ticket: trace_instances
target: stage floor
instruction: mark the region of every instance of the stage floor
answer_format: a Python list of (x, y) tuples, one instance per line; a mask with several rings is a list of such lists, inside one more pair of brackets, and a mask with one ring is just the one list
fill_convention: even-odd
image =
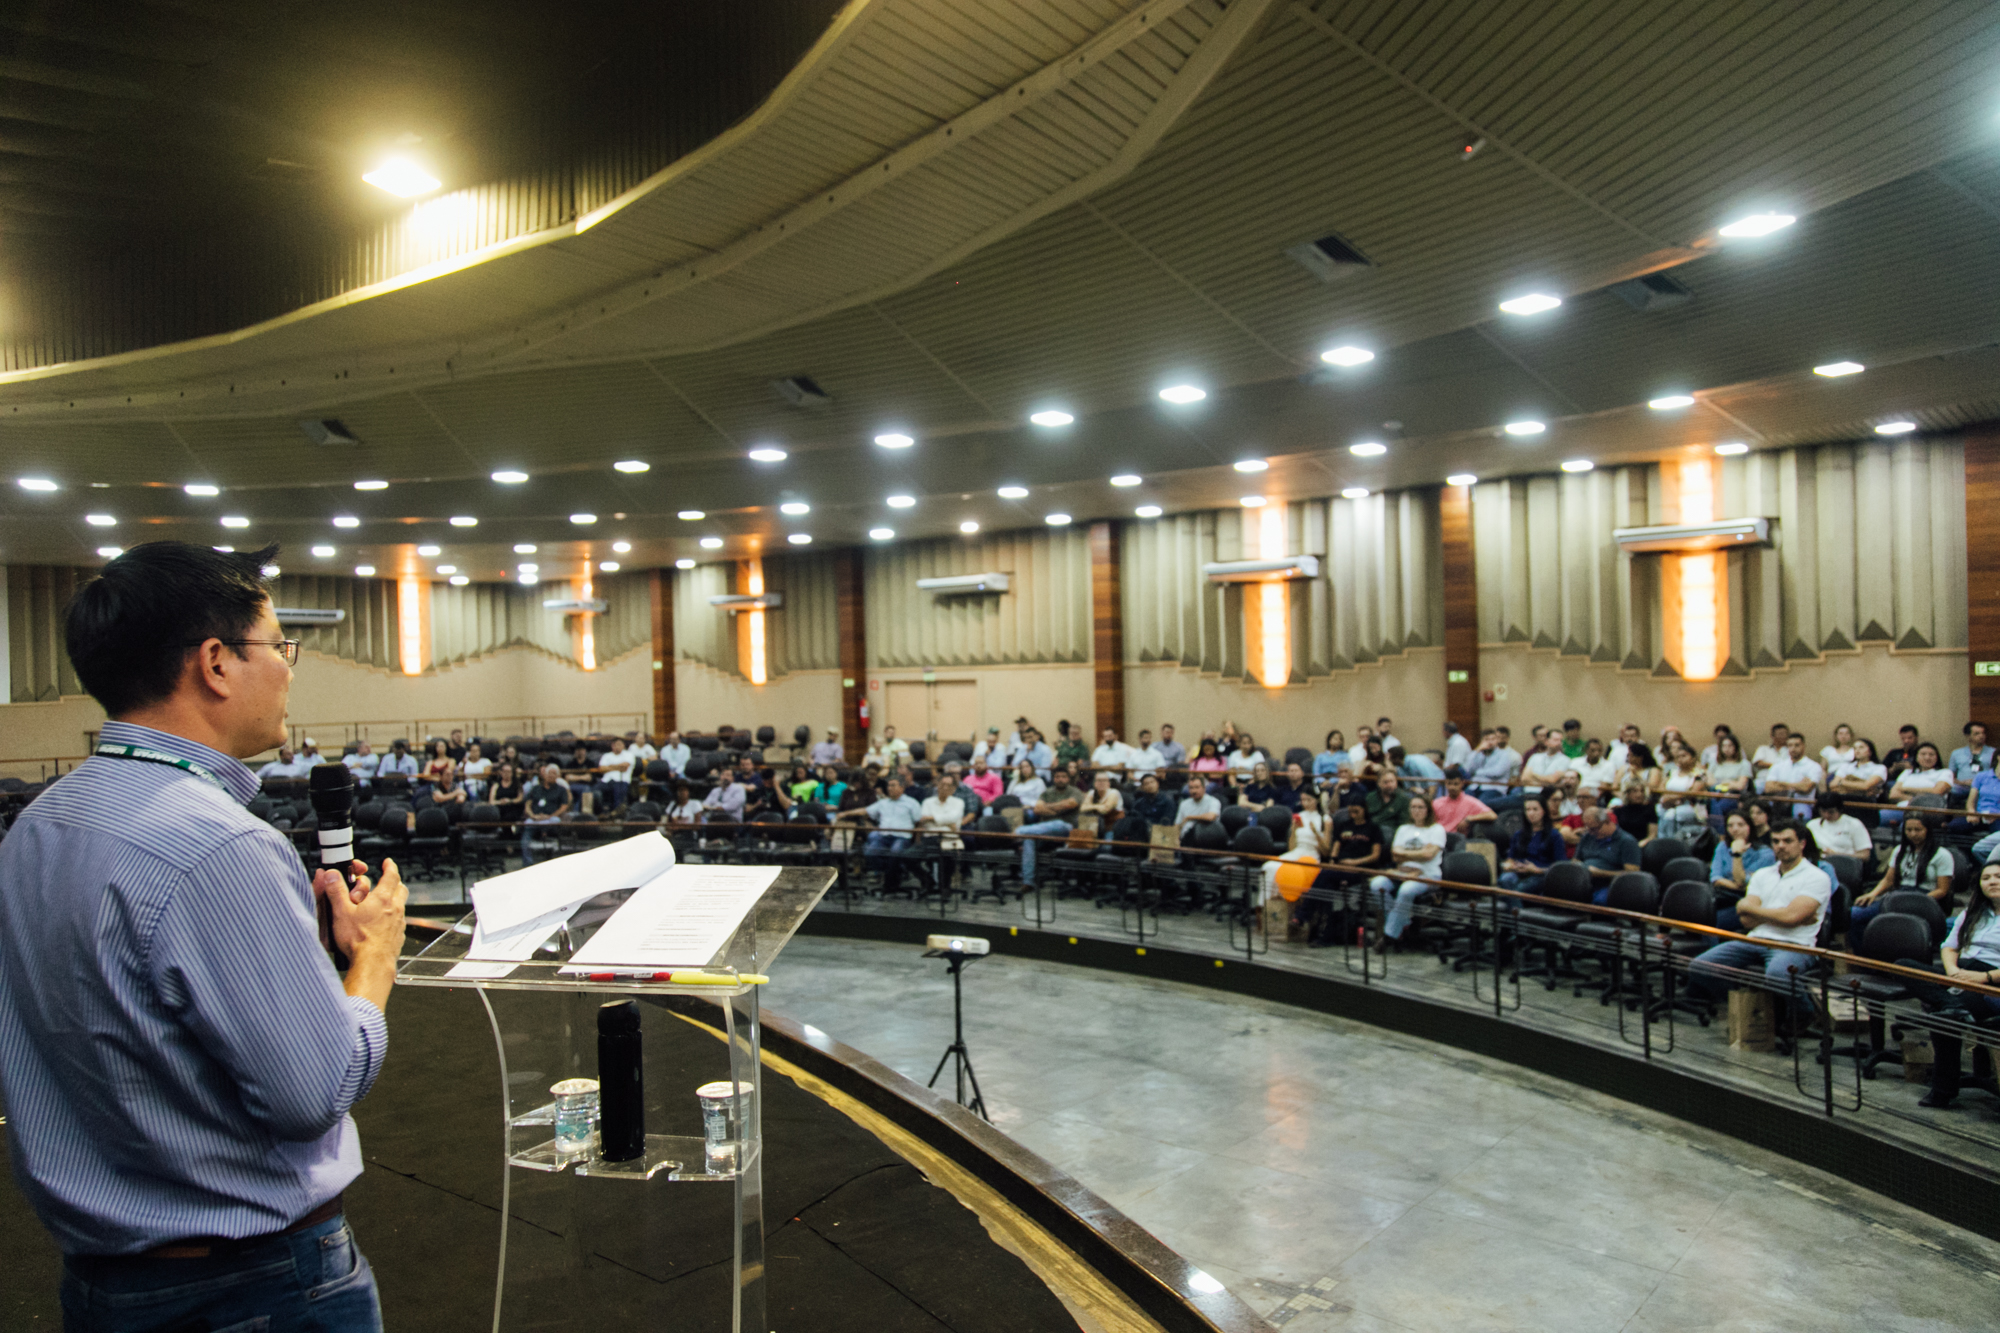
[[(1208, 1271), (1287, 1332), (1504, 1329), (1590, 1333), (1814, 1329), (1931, 1330), (1989, 1326), (2000, 1291), (2000, 1245), (1813, 1169), (1669, 1117), (1473, 1054), (1256, 999), (1033, 960), (991, 957), (966, 971), (967, 1041), (994, 1123)], [(800, 936), (789, 946), (765, 1001), (772, 1009), (816, 1026), (921, 1083), (950, 1039), (951, 995), (943, 966), (911, 946)]]

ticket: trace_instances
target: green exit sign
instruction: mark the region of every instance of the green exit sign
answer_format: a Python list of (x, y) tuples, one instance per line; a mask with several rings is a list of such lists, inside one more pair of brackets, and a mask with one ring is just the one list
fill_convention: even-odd
[[(1460, 684), (1469, 683), (1470, 674), (1469, 670), (1461, 669), (1447, 670), (1447, 684)], [(2000, 664), (1981, 664), (1982, 667), (1990, 665), (2000, 668)], [(2000, 674), (2000, 670), (1996, 670), (1993, 674)]]
[(1974, 663), (1974, 675), (1979, 676), (2000, 676), (2000, 661), (1980, 661)]

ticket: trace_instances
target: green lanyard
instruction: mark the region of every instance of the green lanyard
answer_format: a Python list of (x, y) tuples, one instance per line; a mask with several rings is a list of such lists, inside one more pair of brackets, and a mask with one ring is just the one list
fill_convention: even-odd
[(103, 742), (96, 747), (94, 753), (99, 756), (159, 764), (183, 770), (201, 778), (228, 794), (228, 788), (218, 776), (208, 769), (189, 760), (163, 752), (134, 746)]

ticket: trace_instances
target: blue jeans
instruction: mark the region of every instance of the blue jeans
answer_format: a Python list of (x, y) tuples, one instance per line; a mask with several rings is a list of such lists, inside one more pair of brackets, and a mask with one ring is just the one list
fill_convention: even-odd
[[(1780, 1004), (1790, 1005), (1791, 973), (1809, 963), (1811, 957), (1744, 941), (1725, 941), (1705, 951), (1691, 962), (1688, 974), (1689, 988), (1700, 997), (1721, 1001), (1731, 989), (1745, 983), (1737, 974), (1761, 969)], [(1802, 988), (1803, 1007), (1809, 1011), (1812, 1005), (1809, 993)]]
[(1972, 847), (1972, 857), (1976, 865), (1983, 865), (2000, 850), (2000, 831), (1996, 831), (1978, 840)]
[[(1064, 820), (1054, 819), (1023, 825), (1014, 831), (1021, 835), (1066, 835), (1072, 831), (1073, 826)], [(1021, 873), (1023, 884), (1031, 887), (1035, 884), (1036, 868), (1037, 842), (1031, 840), (1021, 842), (1022, 869)]]
[(524, 867), (536, 863), (531, 846), (532, 841), (538, 837), (553, 837), (555, 831), (559, 826), (559, 821), (551, 819), (538, 822), (524, 822), (521, 828), (520, 850)]
[(912, 833), (903, 831), (877, 831), (869, 832), (864, 843), (864, 864), (866, 868), (880, 873), (882, 877), (882, 889), (884, 893), (896, 891), (901, 885), (901, 863), (893, 856), (911, 841)]
[[(1541, 874), (1523, 874), (1511, 871), (1504, 871), (1499, 877), (1499, 888), (1531, 894), (1539, 893), (1545, 876)], [(1504, 904), (1505, 910), (1510, 910), (1516, 905), (1510, 901)]]
[(382, 1323), (376, 1286), (369, 1263), (357, 1246), (344, 1217), (335, 1217), (304, 1230), (258, 1243), (231, 1256), (196, 1259), (65, 1257), (60, 1294), (65, 1333), (137, 1333), (141, 1330), (202, 1328), (228, 1333), (380, 1333)]
[(1370, 885), (1385, 913), (1383, 932), (1390, 939), (1399, 939), (1413, 919), (1415, 902), (1424, 895), (1433, 891), (1433, 885), (1411, 880), (1398, 882), (1386, 876), (1376, 876), (1370, 880)]

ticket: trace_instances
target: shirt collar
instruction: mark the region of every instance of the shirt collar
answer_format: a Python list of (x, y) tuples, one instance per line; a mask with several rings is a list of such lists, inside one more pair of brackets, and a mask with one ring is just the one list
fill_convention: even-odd
[(261, 783), (257, 776), (239, 760), (186, 737), (133, 723), (106, 721), (99, 733), (99, 742), (154, 749), (194, 763), (213, 773), (237, 802), (245, 805), (259, 793)]

